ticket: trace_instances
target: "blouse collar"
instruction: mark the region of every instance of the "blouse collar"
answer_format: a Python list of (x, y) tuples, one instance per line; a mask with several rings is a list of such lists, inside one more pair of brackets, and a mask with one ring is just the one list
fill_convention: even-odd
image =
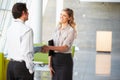
[[(67, 26), (62, 29), (62, 30), (66, 30), (66, 29), (70, 28), (70, 27), (69, 23)], [(58, 29), (60, 29), (62, 27), (59, 25)]]

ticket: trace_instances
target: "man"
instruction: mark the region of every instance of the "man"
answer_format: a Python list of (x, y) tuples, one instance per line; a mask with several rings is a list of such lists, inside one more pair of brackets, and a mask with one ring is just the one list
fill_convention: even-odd
[(31, 28), (25, 25), (25, 21), (29, 20), (28, 19), (28, 11), (26, 7), (26, 4), (24, 3), (18, 3), (14, 4), (14, 5), (12, 9), (12, 13), (13, 17), (15, 20), (9, 28), (7, 32), (7, 41), (6, 41), (8, 57), (10, 60), (8, 64), (7, 75), (7, 80), (33, 80), (34, 77), (33, 76), (34, 71), (33, 68), (34, 66), (32, 61), (33, 59), (34, 50), (33, 49), (33, 32)]

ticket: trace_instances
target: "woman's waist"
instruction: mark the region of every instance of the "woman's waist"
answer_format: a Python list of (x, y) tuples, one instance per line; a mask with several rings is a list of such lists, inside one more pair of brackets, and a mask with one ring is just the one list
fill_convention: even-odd
[(56, 51), (53, 52), (58, 53), (67, 54), (71, 54), (71, 51), (62, 52)]
[(63, 58), (63, 59), (67, 57), (71, 57), (71, 53), (66, 53), (58, 52), (54, 52), (54, 56), (52, 57), (56, 57)]

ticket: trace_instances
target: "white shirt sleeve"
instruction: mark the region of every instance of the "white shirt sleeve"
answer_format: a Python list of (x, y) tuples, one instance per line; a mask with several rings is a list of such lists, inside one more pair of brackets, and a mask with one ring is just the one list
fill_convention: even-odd
[(33, 52), (34, 54), (33, 47), (33, 32), (31, 28), (29, 31), (25, 33), (22, 37), (21, 45), (22, 49), (21, 47), (23, 53), (25, 54), (23, 54), (24, 60), (26, 64), (27, 69), (29, 69), (29, 72), (32, 74), (34, 70), (33, 71), (34, 66), (33, 61)]

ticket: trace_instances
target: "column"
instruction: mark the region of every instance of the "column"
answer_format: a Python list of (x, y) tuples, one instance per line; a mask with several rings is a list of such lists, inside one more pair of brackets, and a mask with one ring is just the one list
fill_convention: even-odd
[(32, 0), (31, 3), (31, 5), (29, 9), (28, 7), (29, 11), (29, 24), (32, 29), (33, 29), (34, 35), (34, 43), (38, 43), (42, 42), (42, 8), (43, 0)]
[(56, 26), (58, 24), (60, 17), (61, 10), (63, 9), (63, 0), (56, 0)]

